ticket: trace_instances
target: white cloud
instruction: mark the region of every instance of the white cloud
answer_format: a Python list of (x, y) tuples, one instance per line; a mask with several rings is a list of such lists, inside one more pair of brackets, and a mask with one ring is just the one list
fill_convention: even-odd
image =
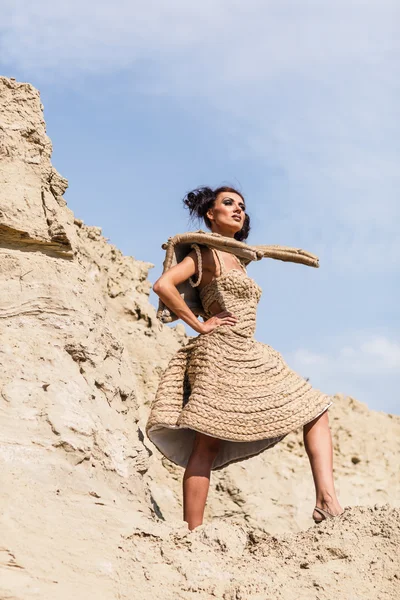
[[(18, 38), (19, 46), (5, 45), (4, 50), (18, 62), (29, 61), (40, 68), (56, 66), (61, 58), (72, 70), (86, 70), (92, 60), (92, 67), (102, 71), (101, 59), (108, 57), (108, 65), (118, 68), (149, 54), (156, 56), (162, 50), (170, 53), (184, 49), (203, 48), (203, 53), (197, 56), (197, 62), (208, 61), (211, 56), (228, 67), (223, 73), (213, 73), (221, 79), (239, 82), (266, 79), (277, 74), (296, 73), (297, 67), (308, 62), (314, 66), (334, 67), (340, 62), (365, 61), (366, 55), (374, 65), (380, 65), (383, 52), (390, 50), (396, 34), (395, 17), (398, 4), (393, 0), (383, 0), (379, 3), (353, 0), (339, 0), (333, 5), (316, 1), (306, 1), (300, 5), (292, 0), (250, 0), (245, 4), (229, 0), (205, 0), (198, 4), (175, 0), (166, 3), (159, 1), (102, 0), (84, 2), (73, 0), (67, 3), (55, 3), (50, 0), (2, 0), (3, 17), (1, 28), (8, 41)], [(381, 35), (383, 30), (387, 35), (382, 48)]]
[(347, 343), (341, 344), (338, 339), (327, 342), (328, 348), (322, 352), (317, 352), (304, 348), (300, 348), (287, 356), (289, 365), (300, 373), (309, 378), (313, 386), (332, 394), (339, 391), (365, 402), (373, 409), (382, 410), (383, 405), (387, 412), (400, 413), (400, 342), (382, 335), (375, 336), (354, 333), (352, 346), (348, 342), (349, 332), (346, 333)]
[(370, 358), (375, 368), (380, 371), (391, 371), (400, 373), (400, 344), (389, 340), (383, 337), (373, 339), (363, 343), (360, 348), (363, 355)]
[(391, 372), (396, 374), (400, 374), (400, 344), (381, 336), (368, 339), (353, 346), (345, 345), (334, 350), (330, 353), (318, 353), (302, 348), (295, 351), (292, 358), (299, 367), (307, 367), (332, 370), (332, 366), (335, 371), (347, 374), (352, 374), (369, 375), (372, 371), (377, 374), (381, 374)]

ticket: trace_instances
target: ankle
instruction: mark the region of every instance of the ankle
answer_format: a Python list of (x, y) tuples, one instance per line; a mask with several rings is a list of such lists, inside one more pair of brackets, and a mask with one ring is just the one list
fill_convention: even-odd
[(327, 506), (335, 504), (339, 504), (335, 493), (323, 492), (325, 493), (318, 494), (316, 497), (316, 505), (323, 507), (324, 505)]

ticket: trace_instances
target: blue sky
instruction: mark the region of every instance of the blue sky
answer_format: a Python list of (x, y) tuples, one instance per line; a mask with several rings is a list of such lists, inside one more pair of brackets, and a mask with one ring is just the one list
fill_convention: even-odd
[[(53, 164), (70, 182), (65, 198), (76, 216), (103, 229), (103, 234), (126, 254), (155, 264), (149, 275), (151, 283), (161, 274), (163, 255), (161, 245), (170, 235), (204, 226), (190, 221), (181, 201), (186, 192), (199, 185), (234, 184), (245, 194), (252, 225), (249, 243), (276, 244), (302, 247), (320, 256), (320, 269), (269, 260), (251, 264), (248, 270), (264, 290), (259, 307), (256, 338), (277, 348), (293, 368), (328, 393), (342, 392), (368, 404), (370, 408), (399, 414), (400, 365), (399, 276), (400, 239), (398, 234), (400, 173), (399, 6), (394, 0), (303, 1), (273, 0), (205, 0), (201, 3), (117, 0), (58, 3), (48, 0), (2, 0), (0, 24), (0, 73), (31, 83), (40, 90), (49, 134), (54, 144)], [(150, 299), (155, 306), (158, 300), (152, 291)]]

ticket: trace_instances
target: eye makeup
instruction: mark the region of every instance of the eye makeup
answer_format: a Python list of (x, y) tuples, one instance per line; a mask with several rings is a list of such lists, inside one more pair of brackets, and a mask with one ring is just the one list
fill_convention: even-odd
[[(246, 209), (246, 207), (244, 203), (240, 203), (240, 205), (243, 211), (247, 210)], [(233, 202), (233, 199), (229, 197), (225, 198), (224, 199), (224, 204), (226, 200), (231, 201), (229, 202)]]

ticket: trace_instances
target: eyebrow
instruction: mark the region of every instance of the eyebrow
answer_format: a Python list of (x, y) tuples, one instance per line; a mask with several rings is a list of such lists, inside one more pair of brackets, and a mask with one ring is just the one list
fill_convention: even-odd
[[(227, 196), (228, 197), (224, 197), (223, 200), (228, 199), (232, 200), (233, 201), (235, 200), (231, 197)], [(244, 200), (242, 198), (241, 201), (246, 207), (246, 204)]]

